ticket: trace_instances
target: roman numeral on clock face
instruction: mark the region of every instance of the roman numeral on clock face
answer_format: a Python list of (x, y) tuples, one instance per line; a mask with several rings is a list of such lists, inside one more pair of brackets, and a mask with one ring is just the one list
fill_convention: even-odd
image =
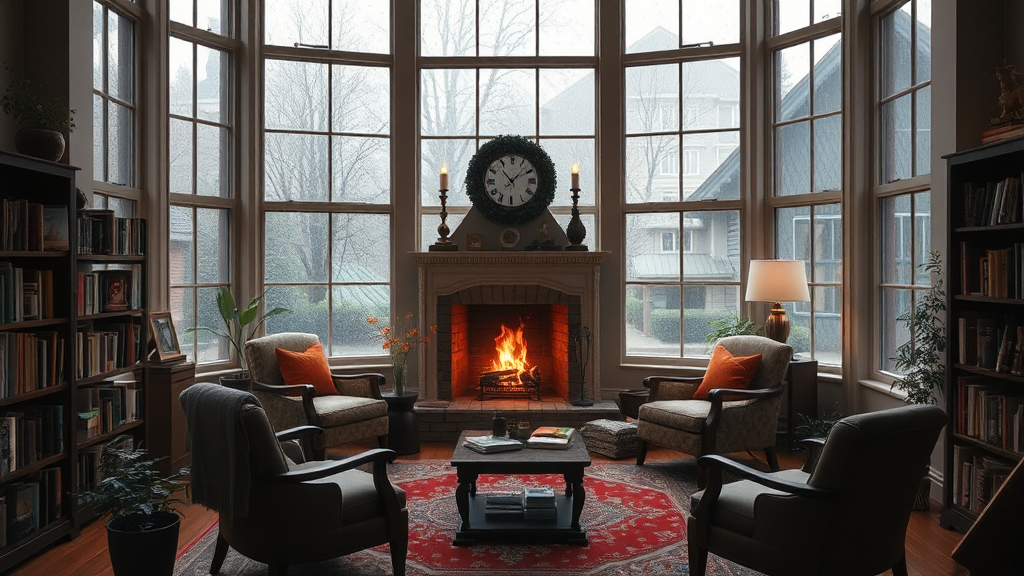
[(485, 182), (490, 185), (491, 185), (495, 184), (495, 180), (494, 178), (490, 178)]
[(528, 180), (528, 184), (534, 184), (534, 186), (537, 182), (536, 178), (529, 178)]
[(498, 193), (496, 189), (492, 189), (489, 191), (492, 196), (498, 195), (496, 194)]
[(528, 188), (526, 191), (527, 194), (531, 196), (534, 194), (534, 190)]

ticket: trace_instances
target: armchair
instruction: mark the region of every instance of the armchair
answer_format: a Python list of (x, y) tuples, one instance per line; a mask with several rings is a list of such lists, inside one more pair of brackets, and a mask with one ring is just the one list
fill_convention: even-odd
[[(289, 565), (323, 561), (385, 543), (389, 544), (394, 575), (404, 575), (408, 540), (408, 515), (404, 492), (388, 481), (386, 464), (396, 459), (393, 450), (375, 449), (341, 460), (307, 462), (295, 441), (320, 434), (320, 430), (309, 425), (275, 434), (257, 399), (249, 393), (216, 385), (199, 383), (182, 392), (180, 400), (185, 413), (192, 460), (192, 500), (219, 512), (219, 531), (210, 573), (215, 574), (220, 570), (229, 546), (248, 558), (269, 564), (269, 576), (286, 576)], [(372, 464), (372, 474), (355, 469), (362, 464)]]
[[(687, 521), (690, 575), (704, 576), (709, 551), (770, 576), (872, 576), (891, 569), (894, 576), (906, 576), (905, 537), (916, 490), (927, 469), (932, 449), (947, 419), (940, 407), (925, 405), (908, 406), (844, 418), (833, 427), (812, 469), (764, 473), (719, 456), (702, 456), (697, 464), (707, 471), (707, 487), (691, 497), (691, 512)], [(723, 471), (745, 479), (723, 486)]]
[(307, 425), (317, 426), (323, 430), (320, 447), (331, 447), (375, 437), (380, 447), (386, 448), (388, 431), (387, 405), (379, 391), (385, 380), (384, 376), (376, 373), (345, 375), (331, 374), (339, 395), (317, 396), (314, 387), (308, 384), (286, 386), (277, 359), (276, 348), (297, 352), (301, 352), (320, 341), (315, 334), (282, 333), (251, 340), (245, 344), (244, 350), (252, 379), (252, 392), (258, 398), (275, 430), (282, 430)]
[(792, 355), (792, 347), (770, 339), (756, 336), (733, 336), (721, 339), (718, 343), (735, 356), (763, 355), (748, 389), (713, 389), (706, 400), (694, 400), (693, 396), (704, 378), (698, 377), (651, 376), (644, 380), (644, 386), (650, 389), (650, 401), (640, 406), (637, 433), (639, 441), (637, 465), (644, 465), (649, 442), (696, 456), (763, 448), (771, 470), (778, 470), (775, 443), (776, 430), (786, 372)]

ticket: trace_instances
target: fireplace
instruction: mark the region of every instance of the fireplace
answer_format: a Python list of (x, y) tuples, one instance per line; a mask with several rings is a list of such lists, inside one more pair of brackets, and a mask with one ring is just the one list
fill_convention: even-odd
[[(421, 349), (421, 398), (447, 400), (469, 397), (479, 399), (481, 395), (481, 375), (485, 375), (484, 400), (498, 396), (490, 387), (494, 383), (495, 338), (501, 334), (501, 325), (514, 331), (522, 324), (529, 363), (537, 368), (541, 391), (567, 401), (579, 398), (580, 366), (571, 361), (569, 343), (571, 336), (585, 326), (594, 334), (594, 355), (599, 351), (598, 290), (600, 262), (608, 255), (603, 252), (508, 252), (450, 253), (415, 253), (420, 269), (420, 308), (426, 321), (437, 325), (437, 334), (430, 346)], [(586, 368), (587, 397), (599, 399), (599, 363), (593, 362)], [(516, 396), (528, 397), (526, 388), (516, 388)]]

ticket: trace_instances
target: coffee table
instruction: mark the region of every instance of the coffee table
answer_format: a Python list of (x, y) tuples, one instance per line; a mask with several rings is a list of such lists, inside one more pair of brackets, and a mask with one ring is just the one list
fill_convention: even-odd
[[(525, 448), (521, 450), (491, 454), (481, 454), (464, 447), (463, 442), (467, 436), (489, 435), (491, 431), (462, 431), (450, 462), (457, 472), (458, 486), (456, 492), (456, 501), (462, 522), (453, 543), (457, 545), (470, 545), (481, 541), (516, 543), (536, 542), (588, 545), (586, 531), (582, 530), (579, 522), (586, 496), (583, 486), (584, 468), (591, 465), (591, 460), (582, 438), (576, 438), (573, 445), (565, 450)], [(485, 514), (485, 495), (476, 495), (477, 481), (480, 474), (558, 474), (563, 476), (566, 486), (564, 495), (556, 495), (557, 514), (555, 521), (516, 519), (489, 520)]]

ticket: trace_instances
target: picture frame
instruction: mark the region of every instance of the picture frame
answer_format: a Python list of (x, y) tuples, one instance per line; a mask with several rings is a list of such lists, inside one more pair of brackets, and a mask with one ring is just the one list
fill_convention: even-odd
[(100, 312), (119, 312), (133, 309), (132, 292), (133, 275), (131, 271), (123, 270), (109, 270), (100, 272), (99, 279), (101, 293)]
[(483, 234), (466, 234), (466, 242), (467, 250), (483, 250)]
[(169, 311), (158, 311), (149, 313), (149, 321), (153, 340), (155, 344), (156, 351), (160, 362), (168, 362), (185, 359), (185, 355), (181, 351), (179, 342), (173, 324), (173, 320)]

